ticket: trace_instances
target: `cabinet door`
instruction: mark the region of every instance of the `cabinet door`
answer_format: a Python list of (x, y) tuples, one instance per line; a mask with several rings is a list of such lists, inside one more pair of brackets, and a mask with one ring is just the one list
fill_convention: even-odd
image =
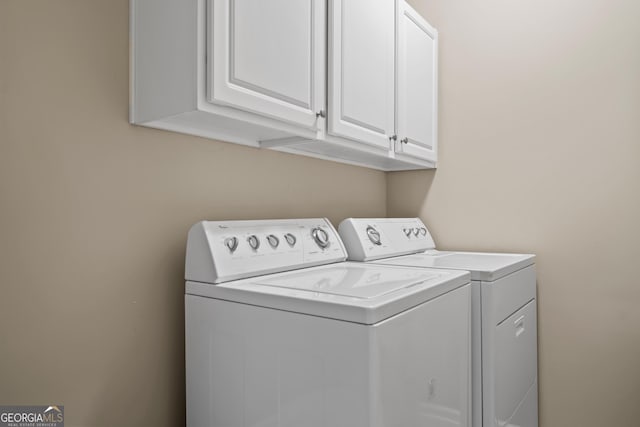
[(326, 30), (326, 2), (321, 0), (208, 0), (208, 40), (207, 89), (208, 101), (229, 106), (314, 129), (324, 127), (323, 119), (315, 114), (325, 107)]
[(420, 15), (403, 0), (399, 0), (398, 4), (397, 19), (397, 51), (398, 55), (397, 72), (397, 134), (396, 151), (412, 157), (428, 160), (435, 162), (437, 157), (437, 77), (438, 33)]
[(394, 130), (394, 36), (394, 0), (329, 0), (329, 90), (328, 133), (334, 135), (366, 143), (386, 149), (390, 148), (390, 137)]

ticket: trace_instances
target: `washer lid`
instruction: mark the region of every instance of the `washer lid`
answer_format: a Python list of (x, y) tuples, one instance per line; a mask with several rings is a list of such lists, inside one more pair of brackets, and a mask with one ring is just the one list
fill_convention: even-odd
[(333, 264), (224, 283), (217, 285), (187, 281), (186, 294), (212, 298), (335, 319), (366, 324), (374, 324), (425, 302), (468, 283), (470, 279), (469, 273), (465, 271), (413, 268), (346, 262)]
[(535, 255), (527, 254), (492, 253), (462, 252), (452, 252), (431, 250), (423, 253), (379, 260), (374, 262), (381, 264), (414, 267), (422, 267), (467, 270), (471, 272), (471, 280), (486, 281), (493, 281), (535, 263)]
[(437, 270), (405, 269), (391, 269), (381, 266), (370, 266), (365, 269), (358, 265), (347, 263), (342, 263), (330, 268), (312, 271), (301, 271), (293, 272), (282, 277), (274, 277), (258, 279), (254, 283), (261, 285), (292, 289), (365, 299), (375, 298), (434, 279), (443, 275)]

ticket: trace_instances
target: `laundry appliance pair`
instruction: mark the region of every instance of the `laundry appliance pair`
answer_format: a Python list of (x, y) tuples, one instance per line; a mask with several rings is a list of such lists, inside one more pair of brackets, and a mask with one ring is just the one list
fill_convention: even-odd
[(482, 426), (537, 427), (535, 283), (534, 256), (437, 252), (426, 226), (418, 219), (347, 219), (340, 224), (339, 234), (327, 219), (294, 219), (246, 221), (202, 221), (191, 228), (187, 242), (185, 308), (186, 312), (187, 420), (188, 427), (260, 427), (355, 427)]

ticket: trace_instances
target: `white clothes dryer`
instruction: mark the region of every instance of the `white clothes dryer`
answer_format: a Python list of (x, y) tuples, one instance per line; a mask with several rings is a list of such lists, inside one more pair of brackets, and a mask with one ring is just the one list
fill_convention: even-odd
[(508, 254), (438, 251), (428, 230), (419, 218), (390, 218), (376, 219), (348, 218), (339, 225), (339, 233), (347, 249), (349, 261), (369, 261), (368, 265), (379, 265), (470, 270), (472, 283), (472, 382), (473, 386), (472, 409), (474, 427), (538, 427), (536, 287), (535, 256), (527, 254)]
[(193, 226), (188, 237), (186, 260), (186, 369), (187, 425), (191, 427), (255, 427), (343, 427), (470, 426), (470, 408), (470, 274), (464, 271), (414, 268), (346, 262), (346, 251), (335, 229), (326, 219), (231, 221), (204, 221)]

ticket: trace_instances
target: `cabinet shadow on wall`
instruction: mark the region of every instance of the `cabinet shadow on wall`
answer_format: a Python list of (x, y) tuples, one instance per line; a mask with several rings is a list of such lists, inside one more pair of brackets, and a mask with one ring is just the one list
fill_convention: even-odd
[(387, 216), (392, 217), (416, 217), (420, 216), (428, 194), (434, 180), (437, 169), (423, 170), (392, 172), (387, 172)]

